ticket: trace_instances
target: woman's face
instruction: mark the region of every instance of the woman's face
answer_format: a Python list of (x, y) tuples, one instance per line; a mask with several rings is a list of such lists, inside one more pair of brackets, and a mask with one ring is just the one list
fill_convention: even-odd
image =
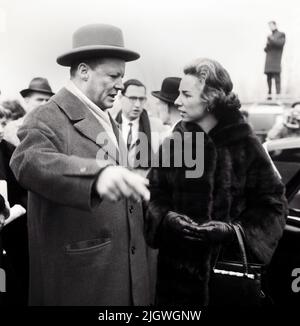
[(180, 84), (179, 91), (179, 95), (175, 102), (178, 107), (182, 120), (186, 122), (198, 122), (202, 120), (206, 115), (206, 104), (202, 101), (200, 97), (204, 88), (204, 84), (200, 83), (199, 79), (197, 77), (190, 75), (185, 75), (182, 79)]
[(0, 118), (0, 143), (3, 139), (4, 135), (4, 129), (7, 123), (7, 122), (6, 118), (2, 117), (4, 118)]

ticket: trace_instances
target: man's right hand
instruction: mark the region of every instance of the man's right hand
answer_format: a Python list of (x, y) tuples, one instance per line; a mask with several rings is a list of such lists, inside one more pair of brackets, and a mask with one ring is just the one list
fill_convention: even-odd
[(149, 180), (123, 167), (119, 166), (108, 166), (101, 172), (96, 181), (95, 185), (95, 189), (99, 196), (103, 199), (107, 199), (113, 201), (117, 201), (124, 197), (133, 199), (138, 202), (142, 200), (149, 201), (150, 197), (150, 193), (147, 187), (149, 184)]

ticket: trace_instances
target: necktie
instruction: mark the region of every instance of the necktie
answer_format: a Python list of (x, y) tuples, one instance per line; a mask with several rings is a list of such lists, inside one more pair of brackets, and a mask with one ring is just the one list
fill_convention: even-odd
[(130, 128), (128, 133), (127, 140), (127, 150), (129, 150), (132, 142), (132, 124), (131, 122), (128, 124)]

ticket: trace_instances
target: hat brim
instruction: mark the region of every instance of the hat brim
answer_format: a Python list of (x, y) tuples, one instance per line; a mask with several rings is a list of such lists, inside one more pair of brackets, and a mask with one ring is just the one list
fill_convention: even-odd
[(61, 55), (56, 59), (57, 63), (63, 66), (71, 66), (73, 62), (78, 60), (81, 58), (85, 58), (98, 56), (118, 58), (122, 59), (127, 62), (136, 60), (141, 56), (136, 52), (132, 51), (128, 49), (114, 46), (85, 46), (83, 47), (79, 47)]
[(25, 89), (21, 91), (20, 90), (20, 95), (21, 93), (22, 97), (25, 97), (29, 95), (29, 94), (34, 92), (46, 94), (52, 96), (56, 94), (54, 93), (49, 91), (43, 90), (45, 89), (32, 88), (28, 88), (26, 89)]
[(160, 91), (152, 91), (151, 94), (155, 97), (166, 102), (171, 103), (169, 104), (174, 104), (175, 101), (177, 97), (173, 98), (164, 96), (165, 95), (162, 95)]

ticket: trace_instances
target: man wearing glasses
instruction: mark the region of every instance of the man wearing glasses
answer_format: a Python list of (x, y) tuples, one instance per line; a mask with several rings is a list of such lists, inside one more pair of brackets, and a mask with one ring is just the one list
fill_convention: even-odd
[[(120, 126), (123, 138), (127, 146), (128, 154), (128, 165), (136, 170), (141, 175), (145, 176), (151, 164), (151, 157), (158, 148), (162, 136), (166, 130), (165, 129), (162, 123), (158, 118), (150, 117), (145, 109), (145, 105), (147, 100), (146, 93), (146, 88), (143, 83), (136, 79), (129, 79), (124, 83), (124, 87), (121, 93), (121, 111), (117, 114), (116, 119)], [(143, 160), (146, 156), (147, 160), (147, 164), (142, 164)], [(144, 135), (146, 142), (141, 139)]]

